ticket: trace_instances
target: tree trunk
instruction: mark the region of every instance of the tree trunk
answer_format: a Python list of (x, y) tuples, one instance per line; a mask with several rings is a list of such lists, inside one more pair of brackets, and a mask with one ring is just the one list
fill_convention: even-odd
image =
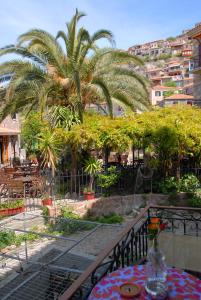
[(176, 165), (176, 176), (177, 180), (179, 180), (181, 176), (180, 168), (180, 164), (181, 158), (179, 154), (178, 157)]
[(71, 159), (72, 157), (71, 172), (74, 177), (75, 176), (77, 172), (77, 153), (75, 149), (71, 149)]
[(94, 177), (93, 175), (90, 176), (89, 187), (90, 191), (93, 191), (93, 187)]
[(108, 162), (110, 151), (108, 147), (105, 147), (105, 163), (106, 169), (108, 166)]

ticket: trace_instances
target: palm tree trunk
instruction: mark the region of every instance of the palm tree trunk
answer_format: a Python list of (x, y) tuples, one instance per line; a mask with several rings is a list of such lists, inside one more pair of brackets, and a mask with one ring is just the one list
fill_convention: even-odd
[(79, 72), (76, 71), (74, 75), (75, 79), (76, 88), (78, 101), (78, 112), (81, 124), (82, 122), (83, 124), (83, 111), (84, 109), (82, 100), (81, 89), (80, 79)]
[(90, 177), (89, 186), (91, 192), (93, 189), (94, 176), (92, 174)]

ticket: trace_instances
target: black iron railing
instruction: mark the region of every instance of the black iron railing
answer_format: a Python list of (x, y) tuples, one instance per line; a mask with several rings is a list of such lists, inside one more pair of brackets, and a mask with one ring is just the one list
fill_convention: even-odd
[(59, 299), (61, 300), (74, 299), (86, 299), (97, 282), (107, 274), (117, 269), (127, 266), (140, 263), (145, 260), (148, 249), (147, 225), (151, 217), (159, 217), (167, 223), (167, 231), (183, 235), (193, 235), (197, 237), (201, 235), (201, 209), (197, 208), (176, 207), (158, 206), (147, 206), (138, 216), (136, 219), (129, 223), (129, 224), (111, 244), (107, 247), (78, 279), (69, 287)]

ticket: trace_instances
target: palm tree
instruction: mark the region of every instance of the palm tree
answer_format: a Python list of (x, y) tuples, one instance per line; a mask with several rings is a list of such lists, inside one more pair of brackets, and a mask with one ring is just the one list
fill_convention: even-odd
[[(142, 64), (141, 60), (125, 52), (112, 49), (107, 49), (99, 50), (96, 44), (97, 41), (103, 38), (108, 39), (113, 46), (114, 42), (112, 33), (107, 30), (100, 30), (96, 32), (91, 36), (87, 30), (82, 27), (78, 30), (77, 26), (79, 19), (86, 15), (76, 10), (76, 12), (72, 19), (67, 25), (67, 34), (63, 31), (59, 31), (56, 38), (46, 31), (39, 29), (33, 29), (19, 36), (17, 45), (11, 45), (4, 48), (0, 49), (0, 56), (7, 54), (12, 53), (22, 56), (23, 59), (16, 59), (7, 61), (0, 65), (0, 80), (6, 82), (6, 87), (0, 95), (0, 98), (5, 104), (1, 114), (2, 119), (10, 113), (20, 111), (25, 109), (29, 112), (33, 109), (40, 109), (41, 113), (45, 111), (50, 107), (56, 105), (61, 105), (69, 108), (73, 111), (78, 112), (80, 121), (83, 122), (83, 111), (87, 108), (87, 104), (93, 103), (100, 105), (103, 101), (107, 102), (110, 114), (112, 115), (112, 106), (114, 101), (121, 103), (134, 110), (137, 108), (146, 109), (149, 105), (146, 79), (141, 76), (136, 74), (134, 67)], [(58, 40), (62, 39), (65, 45), (64, 50)]]
[(58, 105), (56, 106), (52, 106), (48, 112), (47, 117), (48, 120), (52, 128), (62, 128), (69, 131), (74, 124), (79, 124), (80, 122), (79, 117), (77, 113), (64, 106)]
[(39, 143), (39, 149), (41, 153), (42, 159), (42, 165), (45, 167), (50, 167), (52, 171), (52, 176), (54, 177), (56, 166), (58, 162), (60, 154), (62, 150), (62, 142), (61, 137), (59, 137), (57, 132), (46, 128), (45, 130), (41, 131), (41, 132), (37, 138)]

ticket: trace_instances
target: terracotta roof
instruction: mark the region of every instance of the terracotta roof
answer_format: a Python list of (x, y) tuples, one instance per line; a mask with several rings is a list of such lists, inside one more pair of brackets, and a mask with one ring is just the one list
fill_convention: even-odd
[(172, 90), (176, 88), (177, 87), (170, 87), (159, 85), (157, 85), (153, 87), (153, 90)]
[(166, 98), (164, 99), (166, 100), (193, 100), (194, 98), (193, 96), (184, 94), (174, 94)]
[(11, 129), (3, 127), (0, 127), (0, 135), (16, 135), (20, 134), (20, 130)]

